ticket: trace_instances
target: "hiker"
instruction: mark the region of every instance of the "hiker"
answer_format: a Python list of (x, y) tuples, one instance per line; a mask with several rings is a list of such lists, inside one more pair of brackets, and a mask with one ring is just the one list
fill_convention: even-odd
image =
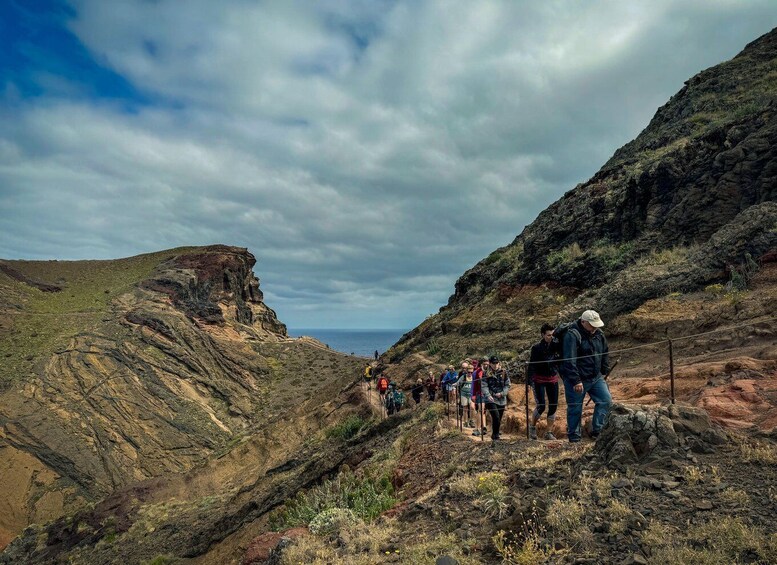
[[(474, 428), (475, 426), (472, 416), (472, 412), (475, 408), (472, 396), (472, 386), (473, 382), (472, 377), (474, 367), (466, 362), (462, 364), (462, 370), (459, 377), (453, 386), (458, 392), (457, 404), (458, 416), (463, 423), (463, 427), (470, 428)], [(464, 423), (464, 414), (466, 408), (467, 419)]]
[(612, 399), (604, 377), (609, 371), (608, 343), (600, 328), (605, 326), (599, 314), (593, 310), (585, 310), (577, 321), (556, 329), (554, 333), (560, 340), (562, 347), (560, 371), (564, 383), (567, 406), (567, 434), (570, 442), (577, 443), (582, 439), (581, 425), (583, 402), (586, 392), (595, 403), (592, 425), (591, 437), (597, 439), (609, 415)]
[(421, 396), (424, 389), (423, 379), (419, 377), (416, 382), (416, 383), (411, 389), (411, 393), (412, 397), (416, 404), (416, 405), (420, 404), (421, 400)]
[(486, 402), (485, 406), (491, 416), (492, 426), (492, 433), (491, 437), (492, 441), (496, 441), (500, 439), (500, 428), (501, 422), (507, 403), (507, 394), (510, 388), (510, 380), (506, 372), (501, 366), (499, 360), (496, 356), (492, 356), (488, 361), (481, 384), (481, 392)]
[(387, 414), (390, 415), (401, 410), (404, 403), (404, 395), (396, 386), (395, 382), (390, 382), (386, 393), (385, 404)]
[(377, 379), (376, 383), (376, 387), (379, 394), (382, 402), (385, 400), (386, 391), (387, 391), (389, 383), (388, 379), (384, 375), (380, 375)]
[(379, 352), (376, 350), (375, 349), (374, 356), (375, 361), (377, 361), (379, 357)]
[(373, 375), (372, 365), (367, 365), (364, 371), (364, 380), (367, 384), (368, 389), (371, 388), (371, 384)]
[(536, 404), (529, 429), (529, 439), (537, 439), (536, 425), (546, 407), (546, 395), (547, 397), (547, 429), (543, 439), (550, 440), (555, 440), (552, 430), (558, 403), (558, 397), (559, 393), (557, 360), (559, 359), (560, 345), (559, 341), (554, 338), (554, 327), (546, 323), (541, 326), (540, 332), (542, 339), (531, 348), (529, 364), (527, 368), (527, 377), (532, 388)]
[(429, 401), (435, 401), (436, 392), (438, 387), (436, 380), (432, 371), (430, 369), (425, 385), (427, 392)]
[(443, 375), (441, 379), (441, 385), (443, 396), (443, 398), (446, 403), (450, 400), (449, 396), (455, 382), (458, 378), (458, 376), (454, 369), (453, 365), (449, 365), (446, 372)]
[(481, 389), (482, 377), (483, 379), (484, 366), (482, 361), (478, 359), (472, 359), (471, 364), (473, 368), (473, 376), (472, 393), (476, 409), (477, 423), (476, 428), (472, 435), (477, 436), (484, 436), (487, 432), (484, 420), (484, 400)]

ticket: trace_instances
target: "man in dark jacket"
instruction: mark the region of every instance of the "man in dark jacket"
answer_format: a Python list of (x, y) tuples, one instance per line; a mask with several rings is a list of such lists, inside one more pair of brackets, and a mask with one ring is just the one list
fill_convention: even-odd
[(581, 438), (581, 425), (583, 402), (586, 392), (595, 403), (592, 425), (592, 437), (596, 439), (604, 425), (610, 410), (612, 400), (604, 377), (609, 371), (608, 343), (600, 328), (605, 326), (598, 313), (592, 310), (587, 310), (567, 329), (562, 338), (562, 361), (560, 371), (564, 382), (567, 407), (567, 434), (570, 442), (579, 442)]

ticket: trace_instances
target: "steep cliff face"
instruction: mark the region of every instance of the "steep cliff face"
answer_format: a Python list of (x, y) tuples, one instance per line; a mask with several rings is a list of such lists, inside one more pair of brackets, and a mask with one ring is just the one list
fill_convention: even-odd
[[(324, 354), (286, 336), (286, 328), (265, 304), (252, 268), (257, 260), (245, 249), (221, 246), (175, 250), (117, 261), (65, 262), (6, 262), (0, 285), (3, 326), (0, 331), (5, 356), (0, 363), (3, 391), (0, 400), (0, 462), (3, 477), (0, 493), (0, 542), (7, 541), (30, 522), (42, 522), (101, 498), (129, 483), (191, 470), (248, 431), (274, 421), (286, 412), (285, 403), (304, 400), (315, 390), (305, 386), (305, 380), (336, 379), (356, 372), (358, 361)], [(61, 289), (42, 289), (30, 281), (45, 281)]]
[[(618, 150), (596, 175), (549, 207), (508, 246), (477, 265), (459, 280), (452, 302), (464, 300), (478, 280), (485, 291), (501, 280), (517, 283), (536, 283), (567, 278), (566, 282), (582, 288), (597, 285), (629, 259), (653, 250), (704, 242), (750, 206), (777, 199), (777, 31), (771, 32), (746, 47), (736, 58), (695, 75), (665, 106), (660, 108), (646, 129), (633, 141)], [(571, 245), (578, 244), (585, 269), (561, 270), (547, 258)], [(608, 253), (596, 253), (608, 245), (622, 248)], [(509, 260), (490, 269), (505, 254)]]
[[(394, 353), (395, 360), (428, 344), (430, 339), (446, 340), (451, 331), (463, 339), (472, 334), (497, 333), (502, 347), (523, 347), (507, 332), (522, 332), (519, 320), (567, 317), (589, 306), (598, 309), (610, 319), (631, 311), (647, 301), (674, 292), (695, 292), (712, 283), (725, 283), (735, 270), (772, 260), (777, 241), (777, 29), (748, 45), (736, 58), (697, 74), (660, 109), (642, 134), (617, 151), (594, 177), (573, 189), (539, 215), (510, 245), (497, 250), (461, 276), (446, 308), (409, 335)], [(463, 327), (459, 319), (469, 313), (475, 327)], [(530, 297), (539, 292), (548, 296), (538, 302)], [(489, 318), (481, 323), (481, 309)], [(457, 354), (467, 347), (455, 347)]]

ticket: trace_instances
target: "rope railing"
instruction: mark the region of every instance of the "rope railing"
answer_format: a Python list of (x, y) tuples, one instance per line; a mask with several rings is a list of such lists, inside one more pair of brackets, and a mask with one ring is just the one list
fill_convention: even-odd
[[(668, 338), (653, 342), (608, 351), (607, 355), (611, 356), (649, 347), (655, 348), (664, 344), (668, 345), (669, 377), (669, 396), (662, 398), (675, 405), (677, 397), (675, 389), (675, 360), (673, 344), (678, 341), (693, 339), (722, 332), (726, 332), (745, 327), (752, 327), (777, 321), (777, 317), (771, 317), (763, 319), (751, 321), (675, 338)], [(539, 405), (544, 406), (543, 414), (552, 407), (587, 406), (585, 399), (587, 393), (583, 392), (583, 399), (578, 403), (566, 403), (566, 393), (563, 402), (552, 403), (548, 402), (540, 404), (529, 393), (530, 389), (529, 380), (525, 380), (526, 388), (523, 401), (519, 405), (525, 405), (526, 434), (529, 438), (530, 408), (535, 408)], [(707, 398), (725, 398), (731, 400), (732, 394), (736, 396), (737, 390), (726, 394), (705, 392), (701, 390), (687, 395), (699, 394), (699, 400)], [(594, 354), (550, 360), (553, 364), (587, 358), (600, 357), (605, 353), (594, 353)], [(480, 416), (478, 428), (481, 432), (481, 439), (483, 439), (482, 429), (485, 427), (486, 415), (481, 402), (476, 404), (476, 410)], [(630, 399), (622, 400), (614, 398), (610, 391), (611, 403), (617, 403), (628, 406), (638, 406), (643, 405)], [(512, 364), (525, 368), (532, 364), (546, 364), (549, 360), (542, 361), (524, 361)], [(742, 391), (746, 394), (777, 395), (777, 391)], [(463, 431), (463, 426), (457, 409), (457, 428)], [(690, 367), (696, 363), (688, 363), (678, 367)], [(658, 390), (654, 394), (659, 399)], [(563, 384), (563, 379), (558, 378)]]

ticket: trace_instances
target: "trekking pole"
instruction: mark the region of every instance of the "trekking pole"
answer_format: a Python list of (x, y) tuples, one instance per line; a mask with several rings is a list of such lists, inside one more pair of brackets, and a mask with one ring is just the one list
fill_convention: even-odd
[(528, 370), (525, 379), (525, 406), (526, 428), (526, 435), (527, 439), (530, 439), (529, 420), (529, 381)]
[(457, 386), (453, 386), (454, 393), (454, 397), (456, 400), (457, 427), (459, 431), (463, 431), (462, 424), (462, 415), (460, 405), (459, 391)]
[(481, 436), (481, 441), (484, 442), (485, 440), (486, 417), (485, 414), (485, 403), (481, 392), (481, 430), (480, 428)]

